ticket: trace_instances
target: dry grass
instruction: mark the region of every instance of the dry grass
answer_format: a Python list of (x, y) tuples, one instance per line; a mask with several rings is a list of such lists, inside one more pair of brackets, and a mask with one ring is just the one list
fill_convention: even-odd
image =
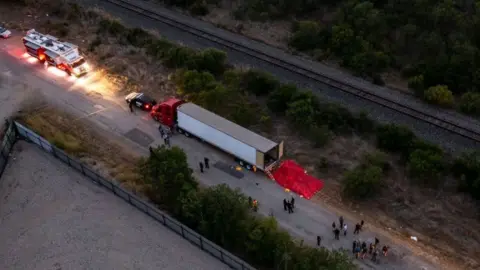
[[(440, 193), (430, 190), (416, 188), (405, 175), (404, 167), (399, 164), (395, 157), (388, 157), (393, 170), (385, 180), (387, 187), (380, 198), (360, 204), (343, 200), (340, 194), (341, 189), (339, 181), (345, 171), (359, 164), (365, 154), (376, 151), (373, 142), (357, 137), (336, 137), (329, 144), (322, 148), (317, 148), (290, 129), (283, 119), (274, 118), (272, 126), (276, 128), (267, 132), (261, 126), (253, 129), (275, 140), (285, 140), (287, 147), (287, 155), (302, 164), (312, 174), (325, 180), (324, 190), (314, 198), (319, 202), (356, 219), (365, 219), (369, 225), (392, 229), (386, 233), (396, 236), (400, 244), (412, 245), (407, 242), (410, 235), (418, 236), (421, 242), (411, 248), (423, 255), (427, 253), (436, 255), (442, 260), (459, 260), (467, 268), (474, 268), (479, 266), (480, 235), (473, 229), (480, 225), (476, 216), (476, 205), (466, 197), (453, 192)], [(80, 45), (87, 55), (105, 75), (114, 94), (121, 94), (136, 89), (149, 93), (160, 100), (164, 97), (174, 94), (175, 88), (168, 79), (169, 71), (149, 57), (143, 50), (120, 44), (114, 39), (106, 39), (90, 53), (86, 49), (97, 37), (95, 30), (99, 21), (88, 19), (77, 25), (68, 25), (72, 29), (65, 38), (72, 42)], [(71, 117), (59, 112), (52, 113), (53, 108), (46, 108), (36, 115), (26, 114), (21, 117), (27, 124), (44, 136), (60, 144), (89, 164), (136, 190), (142, 189), (135, 180), (137, 176), (132, 165), (130, 154), (124, 152), (114, 145), (106, 145), (104, 139), (79, 121), (70, 124)], [(26, 17), (21, 14), (26, 10), (4, 13), (6, 7), (0, 7), (0, 13), (8, 16), (11, 23), (28, 28), (34, 25), (43, 25), (49, 17)], [(432, 250), (428, 245), (437, 246)]]
[(55, 145), (78, 159), (106, 177), (115, 179), (123, 185), (138, 194), (143, 193), (143, 187), (140, 181), (136, 168), (137, 163), (140, 157), (117, 144), (114, 138), (102, 134), (83, 119), (79, 119), (44, 103), (42, 104), (31, 104), (24, 106), (20, 113), (16, 116), (16, 119)]

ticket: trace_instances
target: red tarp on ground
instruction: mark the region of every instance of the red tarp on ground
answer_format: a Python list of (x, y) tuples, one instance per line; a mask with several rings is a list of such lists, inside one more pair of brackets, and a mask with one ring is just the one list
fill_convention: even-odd
[(286, 160), (280, 165), (278, 169), (273, 172), (272, 174), (276, 182), (282, 186), (302, 196), (307, 199), (309, 199), (317, 192), (323, 188), (323, 181), (306, 174), (304, 169), (293, 160)]

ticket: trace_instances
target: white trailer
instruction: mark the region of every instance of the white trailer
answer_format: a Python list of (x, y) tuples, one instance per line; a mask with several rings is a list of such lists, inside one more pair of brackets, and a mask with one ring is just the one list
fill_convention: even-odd
[(213, 113), (203, 108), (192, 103), (185, 103), (177, 107), (177, 130), (187, 136), (194, 136), (214, 146), (235, 157), (238, 162), (244, 167), (250, 170), (257, 170), (268, 171), (280, 160), (283, 155), (283, 141), (279, 143), (274, 142)]

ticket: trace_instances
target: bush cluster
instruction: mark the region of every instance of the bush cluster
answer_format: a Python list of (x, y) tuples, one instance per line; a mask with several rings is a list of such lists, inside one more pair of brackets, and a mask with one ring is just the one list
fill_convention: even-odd
[[(370, 76), (378, 83), (382, 83), (378, 75), (389, 69), (396, 69), (409, 79), (411, 88), (428, 101), (449, 107), (451, 103), (451, 95), (460, 96), (466, 92), (480, 93), (480, 68), (477, 64), (480, 58), (480, 40), (476, 30), (480, 24), (480, 5), (469, 2), (458, 3), (450, 0), (433, 1), (407, 0), (397, 3), (386, 1), (362, 1), (358, 0), (322, 1), (246, 0), (241, 3), (233, 13), (237, 19), (247, 18), (255, 20), (305, 18), (307, 21), (293, 21), (293, 33), (289, 42), (290, 47), (323, 58), (334, 55), (342, 65), (350, 69), (356, 74)], [(461, 112), (478, 114), (478, 104), (470, 100), (473, 96), (467, 96), (461, 106)], [(326, 10), (332, 15), (326, 20), (324, 16)]]
[(339, 251), (330, 251), (324, 248), (313, 248), (297, 243), (288, 233), (281, 229), (273, 217), (263, 218), (251, 213), (249, 199), (238, 190), (233, 190), (224, 184), (204, 189), (200, 189), (188, 166), (186, 154), (179, 147), (166, 148), (162, 146), (151, 150), (150, 156), (140, 162), (139, 171), (146, 186), (148, 197), (155, 203), (172, 214), (183, 223), (219, 245), (252, 262), (261, 268), (270, 269), (355, 269), (355, 266), (346, 254)]

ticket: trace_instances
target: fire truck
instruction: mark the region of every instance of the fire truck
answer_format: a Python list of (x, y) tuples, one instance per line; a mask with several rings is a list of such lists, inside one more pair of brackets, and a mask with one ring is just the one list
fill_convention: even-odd
[(54, 66), (64, 71), (69, 75), (74, 75), (79, 77), (89, 72), (90, 68), (85, 59), (79, 52), (78, 46), (67, 42), (62, 42), (56, 37), (38, 32), (34, 29), (30, 29), (23, 38), (24, 45), (28, 54), (38, 59), (43, 64), (46, 66)]

